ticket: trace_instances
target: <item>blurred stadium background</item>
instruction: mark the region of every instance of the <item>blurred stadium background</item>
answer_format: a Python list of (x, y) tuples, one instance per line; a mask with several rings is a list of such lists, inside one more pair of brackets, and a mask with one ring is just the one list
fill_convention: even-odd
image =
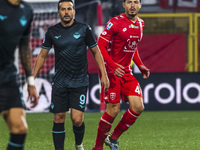
[[(151, 71), (151, 77), (147, 80), (143, 80), (141, 75), (136, 66), (133, 66), (133, 72), (140, 83), (143, 91), (144, 99), (146, 110), (199, 110), (200, 106), (200, 64), (200, 49), (199, 44), (200, 38), (200, 24), (199, 26), (200, 18), (200, 2), (197, 0), (142, 0), (143, 6), (139, 15), (145, 22), (144, 36), (142, 41), (139, 45), (139, 49), (140, 55), (144, 63)], [(76, 20), (89, 24), (92, 28), (97, 38), (102, 29), (110, 18), (124, 12), (124, 8), (122, 6), (122, 0), (75, 0), (76, 14)], [(42, 42), (46, 31), (49, 27), (59, 22), (59, 18), (57, 14), (57, 4), (58, 0), (25, 0), (32, 4), (34, 11), (34, 18), (31, 30), (31, 45), (33, 53), (33, 66), (40, 51)], [(54, 72), (54, 50), (52, 49), (49, 54), (47, 59), (36, 80), (37, 89), (40, 94), (39, 105), (30, 111), (48, 111), (51, 99), (51, 83)], [(87, 107), (86, 111), (97, 111), (105, 109), (104, 105), (100, 100), (99, 94), (100, 90), (98, 75), (98, 68), (94, 59), (90, 51), (88, 51), (88, 60), (90, 80), (90, 86), (88, 90)], [(24, 84), (24, 73), (22, 68), (20, 65), (20, 77), (27, 109), (30, 110), (28, 97), (26, 89), (26, 84)], [(129, 105), (122, 103), (122, 109), (126, 109)]]
[[(134, 126), (119, 139), (120, 144), (119, 147), (122, 150), (131, 150), (135, 149), (140, 150), (198, 150), (200, 146), (199, 136), (200, 132), (199, 128), (200, 116), (199, 110), (200, 106), (200, 45), (199, 47), (200, 38), (200, 1), (198, 0), (142, 0), (143, 5), (139, 15), (145, 22), (144, 35), (142, 41), (139, 45), (139, 53), (145, 65), (150, 68), (151, 74), (149, 80), (143, 80), (141, 75), (136, 66), (132, 66), (134, 74), (140, 83), (143, 91), (145, 111)], [(30, 103), (27, 94), (24, 73), (20, 63), (16, 60), (19, 70), (20, 77), (27, 112), (32, 112), (27, 114), (27, 119), (29, 127), (29, 132), (25, 148), (29, 150), (53, 150), (53, 146), (51, 132), (53, 121), (53, 115), (48, 113), (43, 113), (48, 111), (51, 101), (51, 84), (54, 71), (54, 50), (52, 49), (49, 54), (45, 63), (36, 80), (36, 87), (40, 95), (39, 104), (36, 108), (30, 109)], [(122, 5), (122, 0), (75, 0), (76, 12), (76, 20), (89, 24), (92, 28), (97, 38), (102, 29), (110, 18), (124, 12)], [(102, 114), (100, 112), (105, 110), (105, 104), (101, 102), (99, 94), (100, 90), (97, 65), (90, 51), (88, 51), (88, 62), (90, 81), (90, 85), (88, 89), (88, 96), (86, 106), (86, 112), (98, 112), (96, 113), (85, 113), (86, 132), (84, 140), (84, 145), (86, 150), (91, 149), (94, 144), (97, 130), (98, 122)], [(57, 4), (58, 0), (25, 0), (31, 4), (34, 10), (34, 18), (31, 30), (31, 46), (33, 54), (33, 66), (40, 51), (45, 32), (51, 26), (59, 22), (59, 18), (57, 14)], [(66, 127), (66, 149), (73, 150), (75, 145), (68, 143), (74, 143), (72, 128), (69, 118), (69, 114), (67, 114)], [(0, 139), (0, 149), (5, 149), (8, 139), (8, 133), (1, 116), (0, 119), (0, 126), (1, 130)], [(127, 104), (122, 103), (122, 110), (114, 123), (115, 126), (125, 109), (129, 108)], [(41, 112), (39, 113), (31, 113), (33, 112)]]

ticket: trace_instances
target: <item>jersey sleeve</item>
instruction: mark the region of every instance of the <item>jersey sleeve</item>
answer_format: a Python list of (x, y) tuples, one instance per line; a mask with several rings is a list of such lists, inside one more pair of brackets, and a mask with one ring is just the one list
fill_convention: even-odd
[(50, 30), (48, 29), (46, 33), (43, 41), (42, 48), (50, 50), (52, 47), (52, 43), (50, 35)]
[(115, 35), (116, 31), (116, 24), (113, 18), (111, 19), (107, 22), (106, 26), (100, 36), (100, 38), (101, 38), (109, 43), (111, 40), (113, 35)]
[(117, 70), (118, 66), (112, 59), (109, 55), (107, 49), (108, 45), (111, 40), (113, 35), (115, 35), (116, 31), (113, 19), (112, 19), (110, 20), (109, 20), (106, 26), (102, 32), (100, 36), (98, 41), (98, 45), (102, 54), (103, 57), (106, 63), (115, 70), (116, 68)]
[(138, 50), (137, 48), (134, 54), (133, 60), (138, 67), (141, 65), (145, 65), (143, 64), (138, 52)]
[(25, 38), (29, 38), (30, 33), (31, 29), (30, 31), (32, 20), (33, 22), (33, 12), (31, 9), (30, 17), (27, 27), (24, 32), (22, 38), (24, 39)]
[(143, 20), (142, 21), (142, 32), (144, 30), (145, 24)]
[(89, 48), (91, 48), (97, 45), (97, 43), (91, 28), (90, 26), (87, 26), (86, 33), (86, 43)]

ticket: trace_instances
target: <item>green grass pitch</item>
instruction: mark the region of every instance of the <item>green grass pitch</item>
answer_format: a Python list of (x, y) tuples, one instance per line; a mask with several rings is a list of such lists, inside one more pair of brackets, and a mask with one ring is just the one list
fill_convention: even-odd
[[(140, 116), (134, 125), (119, 138), (119, 149), (122, 150), (200, 150), (200, 111), (164, 111), (150, 112), (146, 111)], [(27, 120), (29, 128), (25, 146), (25, 150), (54, 150), (52, 138), (52, 134), (53, 116), (51, 113), (27, 113)], [(91, 150), (94, 145), (97, 131), (98, 123), (102, 113), (85, 113), (85, 123), (86, 127), (84, 139), (83, 143), (85, 150)], [(74, 150), (74, 137), (72, 129), (72, 122), (71, 124), (69, 113), (67, 113), (65, 125), (66, 132), (65, 145), (65, 150)], [(7, 145), (8, 139), (9, 138), (8, 129), (3, 120), (0, 116), (0, 150), (5, 150)], [(115, 126), (124, 112), (120, 112), (115, 121), (113, 126)], [(104, 145), (104, 150), (109, 150), (109, 148)]]

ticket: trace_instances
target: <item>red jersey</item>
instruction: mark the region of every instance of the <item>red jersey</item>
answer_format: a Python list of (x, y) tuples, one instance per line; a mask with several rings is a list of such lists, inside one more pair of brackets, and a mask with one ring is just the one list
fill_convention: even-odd
[[(130, 71), (131, 67), (130, 66), (131, 60), (132, 60), (135, 53), (136, 52), (138, 56), (137, 57), (139, 57), (137, 50), (137, 48), (139, 41), (141, 41), (143, 34), (144, 25), (144, 21), (138, 17), (136, 21), (131, 21), (131, 20), (127, 18), (125, 14), (124, 14), (117, 16), (110, 19), (107, 24), (105, 28), (102, 32), (99, 38), (98, 44), (105, 61), (107, 70), (112, 71), (118, 68), (118, 67), (117, 63), (125, 67), (125, 72)], [(139, 64), (141, 64), (140, 61)], [(137, 58), (135, 59), (138, 60)]]

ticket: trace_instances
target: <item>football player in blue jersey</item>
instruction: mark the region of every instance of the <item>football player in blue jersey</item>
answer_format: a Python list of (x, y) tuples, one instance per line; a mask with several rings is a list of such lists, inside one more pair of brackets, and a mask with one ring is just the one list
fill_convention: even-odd
[(14, 64), (14, 55), (17, 45), (19, 46), (19, 50), (22, 64), (27, 78), (29, 96), (33, 105), (33, 107), (37, 105), (38, 101), (38, 95), (35, 88), (34, 82), (34, 78), (32, 75), (32, 58), (31, 51), (29, 45), (29, 41), (30, 27), (33, 15), (33, 11), (31, 7), (26, 3), (20, 0), (1, 0), (0, 3), (0, 56), (0, 113), (3, 117), (5, 121), (8, 126), (10, 133), (10, 140), (7, 147), (7, 150), (20, 150), (24, 149), (24, 144), (27, 131), (27, 126), (25, 113), (24, 108), (24, 104), (22, 96), (22, 91), (17, 80), (17, 70)]
[(87, 88), (89, 85), (88, 73), (87, 54), (87, 45), (92, 52), (99, 67), (101, 72), (101, 83), (105, 88), (106, 91), (109, 86), (109, 81), (105, 70), (104, 61), (90, 27), (88, 25), (79, 22), (74, 19), (75, 13), (74, 5), (72, 0), (60, 0), (58, 3), (58, 14), (60, 17), (61, 22), (49, 28), (45, 35), (45, 39), (43, 43), (41, 51), (37, 58), (34, 70), (34, 77), (36, 77), (39, 71), (43, 65), (50, 49), (54, 46), (55, 54), (55, 74), (53, 79), (52, 96), (52, 100), (50, 110), (50, 112), (54, 113), (53, 138), (54, 144), (56, 150), (64, 150), (65, 128), (64, 126), (66, 114), (70, 107), (71, 114), (70, 115), (73, 125), (73, 130), (75, 137), (75, 148), (78, 150), (84, 150), (82, 143), (85, 129), (84, 118), (85, 103), (86, 103)]

